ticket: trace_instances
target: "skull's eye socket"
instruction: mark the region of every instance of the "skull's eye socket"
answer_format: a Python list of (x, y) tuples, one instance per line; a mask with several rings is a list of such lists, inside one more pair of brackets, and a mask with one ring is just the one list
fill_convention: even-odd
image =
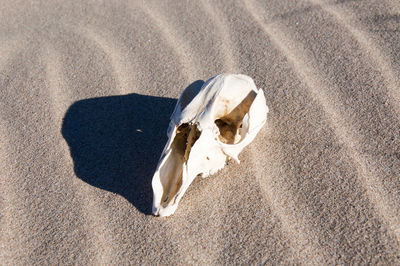
[(243, 120), (248, 113), (251, 106), (257, 94), (255, 91), (251, 91), (238, 105), (234, 106), (228, 106), (231, 101), (227, 100), (221, 100), (220, 103), (225, 105), (225, 110), (231, 110), (226, 112), (225, 112), (223, 116), (218, 118), (214, 121), (220, 131), (219, 140), (224, 143), (229, 144), (235, 144), (239, 142), (244, 136), (246, 132), (242, 131), (243, 125)]
[(218, 126), (220, 133), (219, 138), (221, 142), (228, 144), (234, 144), (237, 130), (236, 125), (227, 119), (222, 118), (220, 119), (215, 120), (215, 124)]

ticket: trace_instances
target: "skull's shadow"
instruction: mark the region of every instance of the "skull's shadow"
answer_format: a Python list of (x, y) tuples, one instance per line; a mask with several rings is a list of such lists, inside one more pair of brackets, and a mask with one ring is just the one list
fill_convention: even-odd
[[(157, 97), (135, 94), (95, 98), (77, 101), (70, 106), (64, 118), (62, 128), (62, 134), (69, 146), (74, 165), (74, 170), (78, 178), (93, 186), (121, 195), (134, 205), (139, 211), (145, 214), (151, 214), (152, 195), (151, 180), (157, 165), (160, 155), (167, 140), (166, 131), (169, 123), (169, 119), (176, 103), (176, 99)], [(188, 86), (198, 91), (204, 82), (197, 81)]]

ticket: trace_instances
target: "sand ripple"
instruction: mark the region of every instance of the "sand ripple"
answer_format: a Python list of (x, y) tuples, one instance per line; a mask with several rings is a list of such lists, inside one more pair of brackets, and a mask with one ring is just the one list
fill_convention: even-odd
[[(247, 0), (236, 2), (203, 0), (198, 2), (176, 1), (163, 2), (149, 1), (92, 3), (4, 2), (0, 11), (0, 189), (0, 261), (5, 264), (314, 264), (400, 264), (400, 158), (399, 21), (398, 2), (389, 0), (378, 4), (373, 1), (259, 1)], [(252, 76), (265, 93), (270, 110), (268, 123), (255, 140), (241, 155), (241, 165), (232, 163), (215, 176), (195, 181), (187, 192), (174, 216), (161, 220), (150, 215), (152, 197), (151, 178), (165, 141), (169, 116), (180, 93), (187, 86), (201, 86), (203, 81), (221, 72), (240, 72)]]

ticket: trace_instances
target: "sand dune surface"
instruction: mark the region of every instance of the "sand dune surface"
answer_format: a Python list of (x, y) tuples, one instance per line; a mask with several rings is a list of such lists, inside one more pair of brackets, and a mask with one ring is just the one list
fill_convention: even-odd
[[(168, 1), (90, 1), (2, 1), (0, 11), (0, 262), (4, 265), (78, 264), (83, 265), (116, 264), (154, 265), (285, 264), (367, 264), (400, 265), (400, 5), (398, 1), (317, 0)], [(240, 155), (241, 164), (231, 162), (223, 170), (206, 179), (196, 179), (186, 193), (174, 215), (167, 218), (151, 216), (151, 179), (164, 145), (170, 115), (181, 92), (188, 86), (201, 86), (205, 80), (220, 73), (242, 73), (252, 77), (265, 94), (270, 111), (267, 123), (253, 142)]]

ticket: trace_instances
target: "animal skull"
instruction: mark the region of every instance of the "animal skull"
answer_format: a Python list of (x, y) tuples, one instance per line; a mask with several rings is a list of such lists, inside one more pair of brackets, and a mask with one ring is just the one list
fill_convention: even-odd
[(262, 89), (257, 89), (252, 79), (245, 75), (221, 74), (207, 81), (198, 92), (189, 87), (181, 94), (172, 115), (167, 134), (169, 138), (162, 154), (152, 181), (153, 195), (153, 215), (168, 216), (174, 213), (180, 200), (196, 176), (208, 177), (224, 167), (228, 156), (239, 163), (238, 155), (254, 138), (266, 121), (268, 109)]

